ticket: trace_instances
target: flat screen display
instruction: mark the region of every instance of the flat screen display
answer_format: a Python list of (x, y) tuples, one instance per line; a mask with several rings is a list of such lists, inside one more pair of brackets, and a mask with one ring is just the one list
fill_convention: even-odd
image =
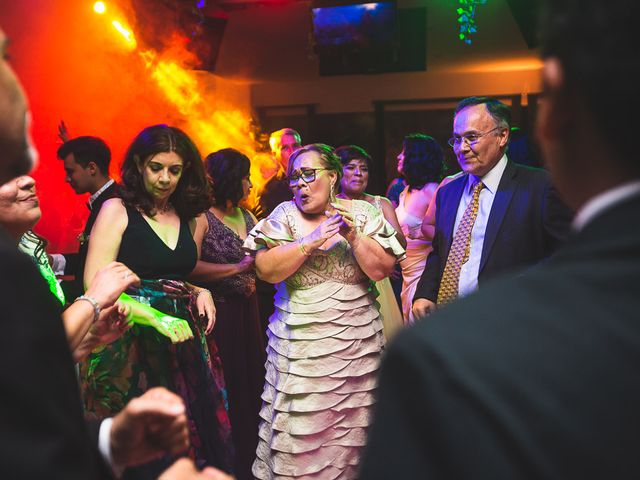
[(378, 2), (347, 5), (312, 8), (313, 28), (315, 45), (318, 50), (329, 49), (372, 50), (389, 48), (393, 45), (396, 35), (396, 2)]

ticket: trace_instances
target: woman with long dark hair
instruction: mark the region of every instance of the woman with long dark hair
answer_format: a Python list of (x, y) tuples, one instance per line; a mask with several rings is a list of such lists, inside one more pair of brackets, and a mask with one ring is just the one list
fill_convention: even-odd
[(402, 174), (408, 184), (400, 195), (396, 213), (403, 232), (407, 240), (406, 258), (401, 261), (403, 284), (401, 295), (403, 315), (405, 323), (413, 323), (413, 316), (411, 312), (412, 301), (417, 285), (425, 266), (427, 257), (431, 249), (432, 238), (425, 237), (420, 229), (430, 203), (435, 194), (442, 171), (444, 157), (442, 148), (433, 137), (417, 133), (408, 135), (404, 138), (402, 151), (398, 156), (398, 172)]
[(205, 214), (198, 217), (195, 238), (200, 254), (198, 263), (189, 278), (212, 292), (217, 308), (217, 323), (208, 340), (218, 346), (223, 366), (229, 401), (229, 409), (236, 455), (235, 474), (238, 480), (252, 479), (251, 468), (258, 439), (259, 414), (264, 373), (265, 352), (258, 311), (255, 279), (254, 258), (243, 251), (242, 244), (257, 221), (249, 211), (237, 205), (249, 195), (252, 185), (249, 176), (251, 160), (239, 151), (227, 148), (209, 155), (205, 160), (205, 166), (211, 180), (214, 194), (213, 204)]
[[(93, 227), (85, 269), (85, 284), (103, 264), (116, 259), (130, 267), (142, 280), (140, 286), (129, 290), (127, 300), (135, 325), (120, 339), (101, 350), (94, 351), (82, 367), (81, 376), (86, 413), (91, 416), (104, 417), (117, 413), (132, 398), (155, 386), (164, 386), (180, 395), (186, 405), (190, 428), (190, 455), (199, 466), (210, 465), (231, 471), (230, 427), (225, 404), (224, 383), (220, 361), (214, 344), (207, 346), (206, 331), (212, 330), (215, 319), (215, 307), (209, 290), (189, 285), (184, 280), (197, 264), (197, 249), (192, 236), (196, 225), (195, 217), (208, 209), (210, 202), (210, 190), (198, 150), (186, 134), (175, 127), (156, 125), (144, 129), (134, 140), (127, 151), (121, 171), (120, 197), (105, 202)], [(125, 478), (156, 478), (173, 460), (165, 458), (125, 473)]]

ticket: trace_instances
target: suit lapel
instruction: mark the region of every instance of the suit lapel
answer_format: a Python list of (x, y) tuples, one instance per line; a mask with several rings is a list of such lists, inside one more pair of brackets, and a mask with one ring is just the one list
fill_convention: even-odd
[(89, 216), (85, 225), (84, 233), (87, 237), (90, 233), (93, 225), (95, 221), (103, 203), (107, 200), (114, 197), (116, 193), (116, 187), (115, 183), (113, 183), (97, 197), (93, 203), (91, 209)]
[(455, 180), (449, 183), (451, 184), (445, 186), (442, 201), (438, 207), (442, 209), (442, 230), (445, 234), (446, 243), (444, 251), (448, 252), (451, 246), (454, 234), (454, 227), (459, 204), (466, 184), (467, 184), (468, 175), (466, 174)]
[(517, 171), (512, 162), (508, 162), (499, 184), (492, 206), (486, 228), (479, 271), (479, 276), (482, 271), (490, 254), (499, 231), (505, 217), (506, 212), (512, 199), (517, 183), (515, 178)]

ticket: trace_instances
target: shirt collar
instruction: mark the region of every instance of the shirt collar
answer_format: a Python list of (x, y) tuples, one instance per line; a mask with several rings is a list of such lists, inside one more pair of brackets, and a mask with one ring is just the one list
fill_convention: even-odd
[(608, 190), (593, 197), (584, 204), (577, 212), (572, 223), (572, 228), (576, 231), (580, 231), (596, 217), (606, 210), (623, 201), (640, 193), (640, 180), (628, 182)]
[(88, 204), (90, 208), (95, 200), (108, 188), (114, 183), (114, 179), (109, 179), (109, 181), (104, 184), (100, 189), (90, 196), (88, 200)]
[(485, 186), (485, 189), (489, 190), (492, 194), (496, 193), (501, 179), (508, 162), (506, 154), (502, 156), (502, 157), (490, 171), (482, 177), (477, 177), (471, 174), (470, 173), (467, 188), (469, 192), (478, 181), (482, 181)]

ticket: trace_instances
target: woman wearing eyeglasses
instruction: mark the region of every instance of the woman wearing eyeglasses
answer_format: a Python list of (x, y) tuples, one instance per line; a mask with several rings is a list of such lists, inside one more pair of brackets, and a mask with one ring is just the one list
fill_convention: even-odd
[(430, 203), (437, 189), (442, 169), (444, 156), (442, 149), (435, 139), (429, 136), (417, 133), (408, 135), (404, 138), (402, 151), (398, 156), (398, 172), (404, 176), (407, 186), (400, 195), (399, 204), (396, 210), (397, 217), (407, 241), (406, 258), (401, 261), (403, 280), (401, 296), (403, 314), (405, 323), (413, 323), (414, 319), (411, 310), (413, 297), (418, 283), (426, 264), (426, 259), (431, 249), (431, 243), (432, 237), (425, 237), (420, 229)]
[(255, 263), (258, 276), (276, 285), (275, 311), (270, 319), (266, 377), (261, 414), (260, 437), (252, 473), (259, 479), (271, 479), (276, 476), (355, 479), (360, 455), (365, 442), (374, 396), (377, 369), (385, 341), (381, 321), (370, 282), (380, 280), (389, 275), (397, 258), (404, 253), (392, 227), (374, 207), (365, 201), (334, 199), (342, 174), (342, 164), (331, 148), (321, 144), (312, 144), (298, 150), (290, 157), (288, 174), (294, 199), (279, 205), (271, 215), (257, 224), (245, 242), (245, 249), (257, 252)]

